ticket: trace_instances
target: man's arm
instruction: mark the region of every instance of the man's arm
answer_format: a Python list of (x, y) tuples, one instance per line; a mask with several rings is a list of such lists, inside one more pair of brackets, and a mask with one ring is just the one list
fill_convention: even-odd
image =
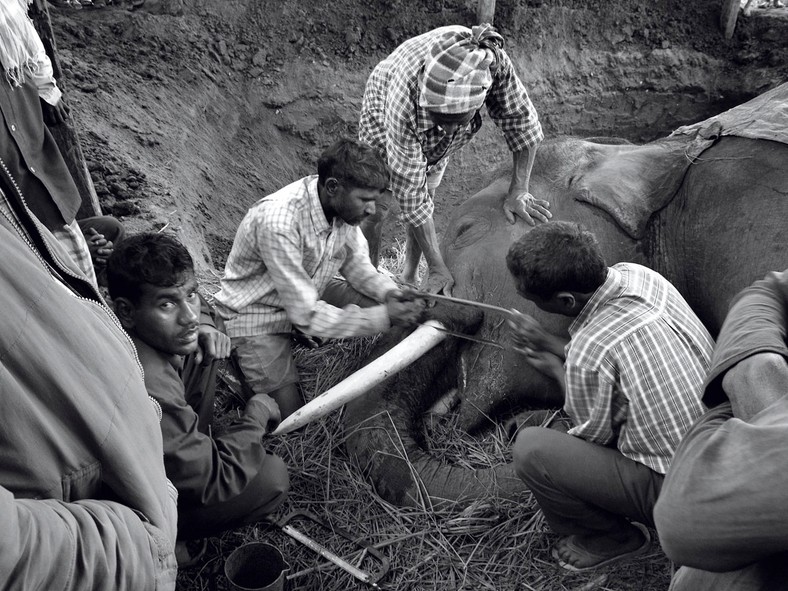
[(731, 401), (734, 416), (748, 422), (758, 413), (780, 399), (788, 395), (788, 362), (785, 357), (775, 353), (761, 353), (749, 357), (739, 362), (724, 375), (722, 383), (723, 388)]
[(196, 356), (196, 361), (204, 366), (209, 366), (214, 360), (229, 358), (231, 351), (231, 340), (222, 330), (217, 329), (217, 314), (201, 294), (198, 294), (201, 304), (200, 322), (198, 332), (198, 339), (199, 347)]
[(141, 519), (138, 513), (119, 503), (107, 501), (87, 500), (69, 503), (52, 500), (16, 499), (6, 488), (0, 488), (0, 513), (3, 517), (3, 534), (0, 538), (0, 579), (7, 590), (51, 589), (80, 591), (84, 589), (130, 591), (144, 589), (171, 590), (175, 588), (176, 567), (172, 541), (167, 541), (166, 535)]
[(509, 190), (503, 206), (504, 214), (510, 223), (514, 223), (517, 215), (531, 225), (535, 225), (535, 219), (545, 223), (553, 215), (549, 210), (549, 201), (535, 198), (530, 192), (529, 187), (530, 177), (536, 153), (537, 146), (527, 147), (520, 151), (512, 153), (513, 167)]
[(390, 324), (385, 305), (363, 308), (353, 305), (340, 309), (321, 300), (313, 280), (304, 269), (300, 247), (296, 237), (286, 228), (259, 227), (257, 231), (257, 241), (267, 269), (276, 288), (279, 299), (291, 323), (305, 334), (333, 338), (342, 338), (354, 336), (371, 335), (388, 329)]
[(785, 396), (746, 422), (732, 417), (730, 404), (723, 404), (706, 413), (684, 438), (674, 456), (654, 512), (655, 521), (662, 546), (668, 556), (678, 564), (716, 572), (735, 570), (788, 549), (788, 513), (785, 509), (788, 486), (788, 455), (784, 444), (788, 441), (788, 396)]
[(734, 415), (748, 421), (752, 416), (784, 395), (788, 376), (788, 270), (781, 273), (771, 273), (737, 295), (723, 324), (714, 350), (711, 367), (706, 383), (704, 401), (711, 407), (721, 398), (720, 385), (724, 394), (732, 403)]

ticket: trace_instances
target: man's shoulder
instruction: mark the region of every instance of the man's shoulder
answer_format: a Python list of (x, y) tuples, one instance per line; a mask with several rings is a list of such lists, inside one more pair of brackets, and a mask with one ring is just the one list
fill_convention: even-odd
[(246, 217), (247, 223), (272, 228), (279, 226), (285, 229), (291, 225), (299, 223), (303, 217), (313, 210), (320, 201), (316, 199), (317, 183), (317, 176), (313, 175), (297, 180), (266, 196), (257, 201), (249, 210)]
[(174, 364), (174, 357), (152, 347), (137, 338), (133, 338), (137, 351), (138, 357), (144, 371), (144, 382), (149, 395), (161, 402), (174, 397), (179, 398), (184, 398), (184, 388), (183, 383)]

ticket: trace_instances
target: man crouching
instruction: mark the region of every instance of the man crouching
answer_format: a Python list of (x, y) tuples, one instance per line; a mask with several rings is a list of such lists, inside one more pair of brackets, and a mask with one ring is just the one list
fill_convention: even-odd
[(165, 469), (179, 492), (178, 515), (178, 540), (207, 537), (260, 519), (277, 508), (285, 499), (289, 486), (287, 469), (282, 459), (265, 451), (262, 440), (270, 424), (278, 422), (278, 408), (266, 397), (253, 396), (248, 400), (243, 414), (216, 438), (210, 435), (216, 379), (217, 360), (229, 356), (229, 338), (216, 328), (212, 311), (198, 293), (192, 258), (182, 244), (167, 234), (144, 233), (128, 238), (116, 248), (107, 263), (108, 286), (117, 316), (135, 343), (144, 372), (145, 384), (149, 394), (161, 405)]

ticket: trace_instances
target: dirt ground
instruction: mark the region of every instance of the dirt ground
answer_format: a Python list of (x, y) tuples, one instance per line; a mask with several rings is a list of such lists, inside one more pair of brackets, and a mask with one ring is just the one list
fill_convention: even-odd
[[(50, 8), (66, 95), (78, 126), (89, 169), (104, 212), (120, 217), (132, 231), (164, 228), (177, 231), (204, 270), (221, 271), (239, 221), (251, 202), (312, 171), (318, 153), (340, 134), (354, 134), (365, 80), (376, 63), (406, 38), (445, 24), (475, 24), (477, 0), (336, 0), (330, 3), (313, 0), (147, 0), (143, 8), (134, 11), (117, 4), (101, 10)], [(788, 9), (756, 9), (750, 17), (740, 17), (734, 38), (726, 43), (718, 29), (720, 0), (664, 0), (648, 3), (632, 0), (498, 0), (495, 21), (549, 135), (611, 135), (642, 142), (664, 135), (678, 126), (716, 114), (788, 78)], [(452, 207), (480, 189), (490, 172), (509, 159), (500, 134), (488, 119), (477, 139), (452, 161), (436, 200), (436, 223), (440, 233)], [(384, 235), (389, 247), (403, 235), (393, 222)]]

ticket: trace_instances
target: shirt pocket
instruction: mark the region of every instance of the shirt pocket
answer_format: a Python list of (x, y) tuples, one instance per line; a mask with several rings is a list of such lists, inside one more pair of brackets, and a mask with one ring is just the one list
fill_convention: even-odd
[(71, 502), (88, 498), (94, 498), (97, 492), (100, 488), (102, 472), (101, 463), (97, 461), (79, 469), (71, 472), (61, 477), (62, 495), (62, 500), (66, 502)]

